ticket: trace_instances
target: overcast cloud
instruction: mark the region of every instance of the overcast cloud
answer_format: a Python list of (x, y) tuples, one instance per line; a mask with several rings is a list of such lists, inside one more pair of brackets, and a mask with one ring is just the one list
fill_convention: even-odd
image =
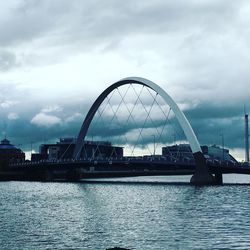
[[(244, 148), (243, 104), (249, 109), (250, 92), (249, 88), (250, 70), (250, 2), (246, 0), (206, 0), (202, 1), (194, 0), (187, 1), (181, 0), (174, 1), (166, 0), (127, 1), (111, 0), (107, 1), (95, 0), (91, 1), (73, 0), (44, 0), (40, 1), (26, 0), (11, 0), (0, 2), (0, 127), (3, 135), (5, 132), (14, 144), (22, 144), (27, 151), (30, 140), (38, 144), (46, 140), (54, 140), (59, 137), (68, 136), (76, 136), (88, 109), (98, 94), (115, 81), (128, 76), (141, 76), (153, 81), (160, 85), (176, 100), (187, 116), (202, 144), (220, 143), (220, 134), (224, 134), (226, 146), (230, 148)], [(243, 153), (239, 157), (244, 158)]]

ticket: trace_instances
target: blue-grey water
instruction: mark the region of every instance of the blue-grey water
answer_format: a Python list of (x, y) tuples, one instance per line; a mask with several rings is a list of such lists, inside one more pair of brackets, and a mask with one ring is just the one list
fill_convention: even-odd
[(165, 181), (172, 181), (171, 177), (147, 177), (120, 179), (121, 183), (67, 183), (63, 182), (55, 183), (29, 182), (0, 182), (0, 249), (104, 249), (117, 246), (133, 249), (250, 249), (250, 176), (236, 177), (232, 175), (225, 180), (230, 183), (249, 183), (249, 185), (232, 185), (197, 187), (188, 185), (166, 184)]

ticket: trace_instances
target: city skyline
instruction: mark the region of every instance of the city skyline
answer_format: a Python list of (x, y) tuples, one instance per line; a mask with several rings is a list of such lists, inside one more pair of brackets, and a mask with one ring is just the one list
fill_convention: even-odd
[(226, 147), (232, 149), (232, 154), (244, 160), (244, 103), (247, 113), (250, 108), (249, 103), (250, 94), (248, 90), (250, 75), (249, 71), (250, 57), (248, 52), (250, 35), (248, 27), (250, 5), (248, 1), (204, 1), (200, 3), (196, 1), (164, 1), (136, 3), (129, 1), (122, 3), (115, 1), (104, 3), (100, 1), (89, 2), (75, 1), (43, 1), (39, 2), (27, 1), (10, 1), (1, 3), (0, 46), (0, 84), (1, 88), (0, 99), (0, 111), (2, 139), (6, 133), (13, 143), (23, 145), (25, 151), (29, 151), (31, 141), (38, 145), (44, 141), (55, 140), (59, 137), (77, 135), (84, 118), (93, 101), (107, 86), (127, 76), (140, 76), (156, 82), (176, 100), (188, 118), (201, 144), (221, 144), (220, 134), (224, 135)]

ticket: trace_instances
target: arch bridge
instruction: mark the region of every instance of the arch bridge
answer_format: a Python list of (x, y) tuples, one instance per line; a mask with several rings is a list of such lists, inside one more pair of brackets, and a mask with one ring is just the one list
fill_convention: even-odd
[(144, 78), (136, 77), (128, 77), (114, 83), (107, 88), (100, 94), (91, 107), (88, 112), (79, 132), (76, 143), (73, 156), (75, 160), (79, 159), (79, 152), (81, 152), (85, 138), (91, 123), (98, 109), (109, 94), (116, 89), (124, 85), (132, 84), (133, 85), (141, 85), (151, 89), (152, 90), (162, 97), (166, 104), (170, 106), (171, 109), (174, 113), (190, 145), (195, 161), (195, 172), (190, 181), (193, 184), (203, 185), (210, 184), (217, 184), (219, 179), (221, 181), (221, 174), (213, 176), (210, 172), (203, 154), (199, 143), (195, 134), (191, 126), (186, 117), (176, 103), (170, 96), (166, 91), (157, 84), (151, 81)]

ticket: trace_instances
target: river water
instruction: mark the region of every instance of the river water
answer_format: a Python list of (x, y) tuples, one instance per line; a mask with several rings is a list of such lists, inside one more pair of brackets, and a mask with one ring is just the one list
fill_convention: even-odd
[(225, 178), (227, 183), (248, 183), (248, 185), (236, 185), (226, 184), (222, 186), (195, 187), (186, 184), (187, 177), (176, 177), (178, 183), (171, 177), (144, 177), (120, 179), (114, 179), (110, 182), (88, 183), (71, 183), (59, 182), (55, 183), (31, 182), (0, 182), (0, 249), (104, 249), (117, 246), (133, 249), (250, 249), (250, 176), (237, 177), (232, 175)]

